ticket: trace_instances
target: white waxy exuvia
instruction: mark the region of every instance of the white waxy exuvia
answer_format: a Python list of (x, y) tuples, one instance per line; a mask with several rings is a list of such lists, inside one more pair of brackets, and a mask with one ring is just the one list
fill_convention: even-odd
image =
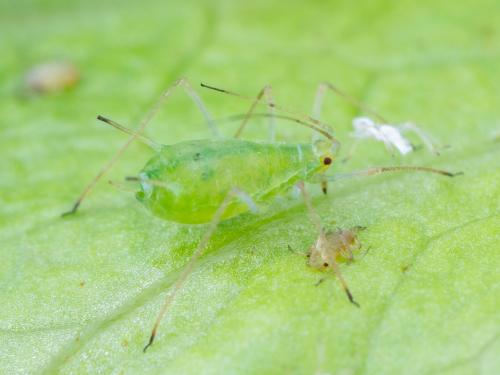
[(367, 117), (357, 117), (353, 119), (354, 134), (352, 132), (353, 137), (358, 139), (367, 138), (371, 138), (383, 142), (388, 149), (396, 148), (403, 156), (413, 150), (410, 142), (402, 135), (400, 130), (395, 126), (384, 124), (378, 125), (371, 119)]
[(413, 149), (410, 142), (402, 135), (399, 129), (393, 126), (389, 125), (380, 125), (379, 130), (388, 141), (393, 146), (398, 149), (401, 154), (404, 155), (412, 151)]

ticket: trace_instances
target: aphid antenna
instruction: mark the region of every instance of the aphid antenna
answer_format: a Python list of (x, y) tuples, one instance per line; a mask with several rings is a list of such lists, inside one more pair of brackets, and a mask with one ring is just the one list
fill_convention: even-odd
[(241, 114), (229, 116), (217, 119), (218, 126), (224, 124), (251, 118), (266, 118), (281, 119), (287, 121), (293, 122), (306, 127), (324, 136), (333, 143), (338, 143), (338, 140), (332, 136), (332, 135), (328, 130), (320, 129), (316, 128), (311, 124), (305, 122), (295, 117), (288, 115), (275, 114), (267, 113), (253, 113), (249, 114)]
[[(223, 124), (239, 121), (247, 117), (258, 118), (273, 118), (280, 119), (288, 121), (297, 122), (297, 118), (287, 115), (276, 114), (266, 113), (256, 112), (258, 113), (253, 113), (249, 115), (247, 114), (240, 114), (222, 117), (216, 119), (218, 125), (225, 125)], [(313, 129), (311, 127), (308, 128)]]
[(232, 96), (266, 106), (270, 108), (274, 108), (289, 115), (285, 118), (287, 119), (301, 125), (309, 128), (321, 134), (334, 143), (340, 143), (330, 132), (331, 127), (327, 124), (320, 121), (309, 116), (301, 114), (279, 105), (272, 102), (266, 102), (259, 97), (253, 98), (230, 91), (202, 83), (201, 82), (201, 87)]
[(97, 120), (101, 121), (115, 128), (122, 132), (135, 137), (138, 140), (145, 144), (151, 148), (156, 151), (160, 151), (161, 147), (160, 145), (148, 137), (142, 134), (140, 134), (131, 129), (124, 126), (110, 119), (100, 115), (98, 115)]

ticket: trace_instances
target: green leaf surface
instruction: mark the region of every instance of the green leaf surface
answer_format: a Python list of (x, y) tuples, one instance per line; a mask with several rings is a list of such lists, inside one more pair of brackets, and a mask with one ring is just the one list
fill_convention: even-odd
[[(226, 374), (500, 374), (500, 286), (498, 274), (500, 267), (500, 145), (498, 138), (500, 111), (500, 7), (498, 1), (411, 1), (302, 2), (254, 1), (245, 5), (227, 1), (201, 2), (32, 1), (0, 2), (0, 302), (0, 373)], [(456, 178), (407, 173), (340, 181), (331, 186), (329, 196), (321, 196), (318, 186), (309, 186), (317, 209), (327, 227), (367, 226), (360, 238), (367, 253), (353, 264), (340, 266), (361, 308), (351, 306), (334, 278), (315, 286), (321, 274), (307, 267), (303, 258), (288, 251), (287, 245), (304, 252), (317, 237), (303, 204), (299, 199), (282, 202), (257, 215), (244, 215), (221, 223), (208, 249), (162, 323), (155, 345), (144, 355), (142, 349), (170, 286), (189, 258), (207, 227), (164, 222), (143, 209), (129, 192), (120, 191), (102, 182), (76, 216), (62, 219), (59, 214), (68, 209), (80, 191), (125, 140), (124, 136), (93, 121), (99, 113), (133, 127), (163, 90), (179, 76), (187, 76), (195, 86), (202, 81), (254, 96), (263, 85), (272, 83), (276, 102), (309, 114), (317, 83), (328, 79), (396, 122), (413, 121), (449, 147), (438, 157), (422, 150), (405, 157), (391, 157), (380, 143), (365, 141), (349, 163), (334, 165), (336, 172), (376, 165), (425, 165), (466, 173)], [(201, 116), (181, 92), (168, 103), (146, 133), (163, 144), (209, 136)], [(60, 58), (72, 60), (82, 72), (81, 82), (71, 90), (51, 95), (25, 98), (18, 95), (24, 73), (35, 64)], [(351, 118), (359, 113), (339, 98), (327, 96), (324, 117), (348, 149)], [(244, 113), (249, 104), (230, 97), (198, 89), (215, 118)], [(152, 154), (142, 146), (136, 144), (107, 178), (118, 181), (137, 172)], [(280, 141), (308, 140), (309, 134), (287, 123), (279, 123)], [(258, 120), (248, 132), (250, 139), (266, 137), (265, 124)], [(234, 124), (223, 127), (228, 135)]]

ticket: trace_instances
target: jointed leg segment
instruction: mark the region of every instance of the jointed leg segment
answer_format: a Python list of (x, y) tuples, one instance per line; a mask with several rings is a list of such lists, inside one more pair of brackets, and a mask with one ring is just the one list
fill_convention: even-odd
[[(203, 253), (208, 243), (220, 222), (225, 211), (235, 197), (239, 197), (245, 203), (249, 202), (250, 197), (242, 191), (236, 188), (232, 188), (227, 194), (213, 216), (207, 230), (200, 241), (195, 251), (186, 265), (167, 296), (165, 301), (158, 315), (152, 330), (148, 344), (143, 349), (144, 353), (153, 343), (159, 326), (169, 307), (172, 303), (176, 295), (185, 283), (188, 277), (192, 272), (196, 262)], [(251, 209), (255, 207), (253, 201)]]
[(275, 139), (275, 121), (274, 117), (275, 111), (275, 105), (274, 101), (272, 97), (272, 89), (270, 85), (265, 85), (258, 94), (256, 98), (251, 105), (248, 111), (242, 121), (233, 138), (239, 138), (241, 135), (248, 121), (254, 112), (256, 107), (264, 96), (266, 101), (269, 114), (269, 122), (270, 140), (272, 143)]
[(252, 98), (227, 90), (201, 83), (201, 87), (205, 88), (229, 95), (258, 104), (263, 105), (269, 108), (273, 108), (286, 114), (286, 116), (278, 116), (281, 118), (285, 118), (289, 120), (313, 130), (321, 134), (330, 141), (338, 143), (335, 137), (331, 133), (330, 127), (326, 124), (310, 116), (306, 116), (274, 103), (262, 100), (262, 98)]
[(365, 112), (370, 114), (376, 118), (381, 122), (387, 124), (388, 122), (386, 119), (374, 110), (359, 101), (341, 90), (334, 85), (328, 82), (321, 82), (318, 86), (316, 93), (315, 100), (313, 106), (313, 117), (319, 119), (321, 112), (322, 106), (327, 89), (328, 90), (332, 91), (341, 97), (352, 105)]

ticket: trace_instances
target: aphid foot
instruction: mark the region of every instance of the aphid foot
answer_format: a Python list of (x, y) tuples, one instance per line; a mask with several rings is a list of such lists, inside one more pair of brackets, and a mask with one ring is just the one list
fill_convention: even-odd
[(146, 353), (147, 349), (151, 346), (152, 346), (153, 343), (155, 338), (156, 333), (154, 330), (150, 337), (148, 344), (143, 348), (143, 353)]
[(347, 295), (350, 302), (357, 307), (360, 308), (360, 306), (354, 299), (350, 291), (346, 287), (345, 291)]
[(61, 217), (64, 217), (69, 216), (75, 214), (80, 204), (80, 200), (73, 205), (72, 209), (68, 211), (61, 214)]
[(296, 250), (289, 245), (287, 245), (289, 251), (297, 255), (305, 257), (309, 257), (309, 254), (303, 253), (299, 251)]
[(327, 181), (322, 181), (321, 184), (321, 188), (324, 195), (327, 195), (328, 191), (328, 186)]
[(453, 173), (453, 172), (442, 171), (441, 174), (446, 176), (449, 177), (454, 177), (462, 175), (464, 175), (464, 172), (460, 171), (460, 172)]

